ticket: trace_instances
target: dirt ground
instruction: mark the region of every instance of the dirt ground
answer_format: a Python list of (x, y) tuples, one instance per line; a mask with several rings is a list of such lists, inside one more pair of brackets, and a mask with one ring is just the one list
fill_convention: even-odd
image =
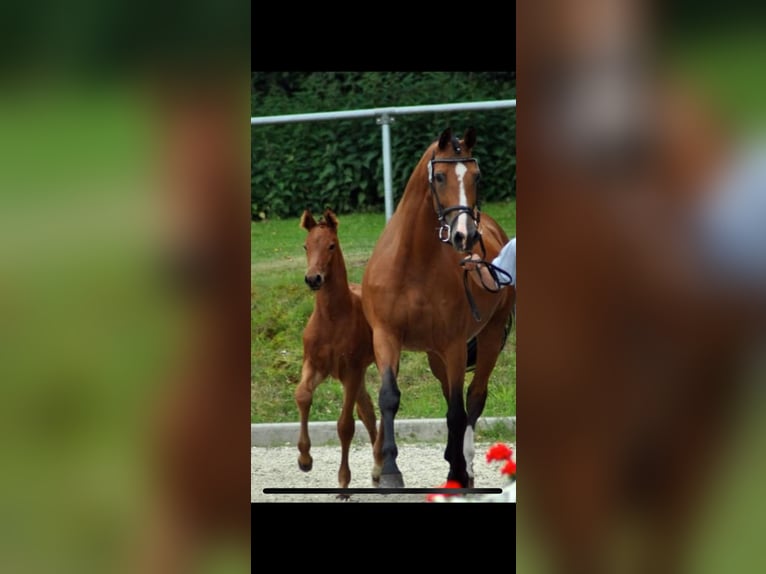
[[(309, 472), (300, 471), (297, 464), (298, 450), (295, 445), (280, 447), (251, 447), (251, 502), (335, 502), (337, 497), (333, 494), (263, 494), (263, 488), (338, 488), (337, 476), (340, 460), (340, 446), (324, 446), (312, 447), (313, 469)], [(440, 443), (427, 444), (423, 443), (411, 444), (403, 443), (398, 445), (399, 451), (397, 462), (404, 478), (405, 488), (436, 488), (445, 483), (449, 468), (443, 457), (444, 445)], [(477, 443), (474, 461), (475, 488), (501, 488), (507, 484), (506, 478), (500, 473), (501, 463), (486, 463), (485, 454), (491, 443)], [(371, 445), (351, 443), (349, 462), (352, 474), (350, 488), (372, 488), (370, 476), (373, 461)], [(426, 494), (353, 494), (348, 501), (338, 501), (338, 503), (371, 502), (425, 502)]]

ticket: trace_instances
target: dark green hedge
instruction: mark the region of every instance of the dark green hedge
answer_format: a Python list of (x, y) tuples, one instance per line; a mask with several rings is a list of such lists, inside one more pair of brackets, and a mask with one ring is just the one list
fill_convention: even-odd
[[(328, 206), (339, 213), (384, 210), (384, 200), (381, 131), (374, 118), (260, 126), (251, 126), (251, 201), (253, 218), (298, 216), (306, 207), (318, 212)], [(254, 116), (505, 99), (515, 98), (515, 75), (510, 72), (349, 72), (280, 73), (272, 72), (252, 74), (251, 109)], [(502, 110), (398, 116), (391, 126), (392, 174), (395, 203), (400, 198), (412, 170), (427, 146), (449, 125), (459, 135), (469, 126), (477, 127), (478, 139), (473, 155), (479, 159), (482, 172), (482, 201), (497, 201), (514, 197), (516, 180), (515, 110)]]

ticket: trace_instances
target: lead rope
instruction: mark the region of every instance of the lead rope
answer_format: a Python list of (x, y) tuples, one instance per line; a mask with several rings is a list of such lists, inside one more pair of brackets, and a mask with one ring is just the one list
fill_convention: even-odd
[[(490, 262), (484, 259), (486, 256), (486, 252), (482, 237), (480, 234), (479, 239), (482, 254), (482, 258), (477, 260), (461, 260), (460, 265), (464, 267), (463, 279), (464, 287), (473, 317), (477, 322), (481, 322), (481, 317), (472, 294), (469, 287), (468, 280), (469, 270), (465, 268), (465, 263), (470, 262), (477, 266), (475, 270), (478, 274), (480, 283), (484, 289), (490, 292), (495, 293), (499, 292), (504, 284), (508, 284), (512, 283), (512, 278), (509, 273)], [(485, 282), (480, 271), (480, 266), (485, 266), (489, 272), (497, 287), (488, 286)], [(507, 281), (501, 281), (499, 277), (499, 273), (507, 277)]]

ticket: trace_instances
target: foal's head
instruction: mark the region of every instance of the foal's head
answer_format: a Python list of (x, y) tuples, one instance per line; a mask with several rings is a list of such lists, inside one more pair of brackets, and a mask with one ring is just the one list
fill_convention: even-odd
[(428, 160), (427, 169), (433, 204), (441, 225), (439, 232), (440, 241), (451, 244), (459, 252), (469, 252), (479, 238), (478, 225), (478, 184), (480, 177), (480, 171), (476, 159), (471, 157), (471, 151), (476, 141), (476, 133), (474, 128), (468, 128), (461, 140), (453, 135), (451, 128), (447, 128), (441, 135)]
[(307, 257), (307, 270), (305, 276), (305, 282), (313, 290), (319, 290), (322, 286), (330, 271), (334, 259), (339, 251), (337, 233), (338, 221), (336, 216), (331, 210), (327, 209), (318, 223), (309, 210), (305, 210), (300, 221), (300, 226), (309, 232), (304, 247)]

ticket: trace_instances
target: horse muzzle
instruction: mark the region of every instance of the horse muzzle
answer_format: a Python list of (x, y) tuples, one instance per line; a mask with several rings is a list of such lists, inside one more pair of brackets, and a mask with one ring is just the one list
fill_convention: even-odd
[(308, 287), (314, 291), (316, 291), (320, 289), (323, 283), (323, 276), (320, 274), (314, 274), (310, 275), (306, 275), (304, 278), (305, 282), (308, 286)]
[[(479, 239), (479, 234), (478, 229), (474, 221), (470, 217), (464, 216), (467, 221), (464, 226), (457, 225), (452, 229), (451, 240), (452, 247), (459, 252), (470, 252)], [(458, 218), (463, 217), (462, 213)]]

